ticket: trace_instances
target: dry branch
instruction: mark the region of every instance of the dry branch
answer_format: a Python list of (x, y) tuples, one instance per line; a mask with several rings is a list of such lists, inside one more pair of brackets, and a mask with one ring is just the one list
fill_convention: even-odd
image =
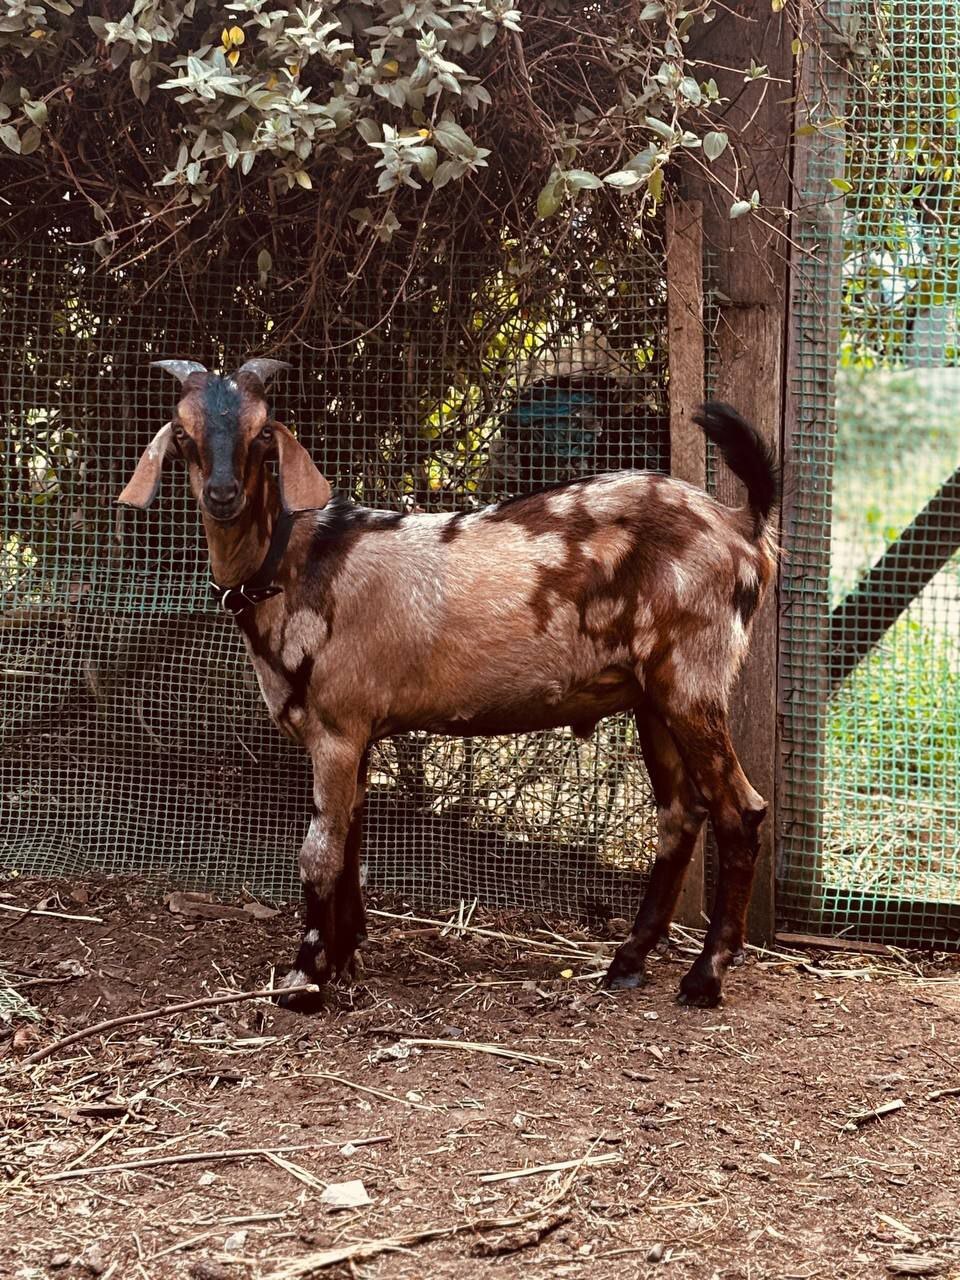
[(617, 1152), (594, 1156), (586, 1156), (579, 1159), (549, 1163), (501, 1172), (487, 1172), (479, 1174), (479, 1180), (484, 1183), (493, 1183), (566, 1170), (583, 1166), (594, 1166), (621, 1162), (622, 1157)]
[(43, 1060), (59, 1050), (87, 1038), (115, 1028), (178, 1013), (260, 998), (297, 993), (313, 993), (319, 991), (318, 985), (309, 983), (285, 988), (267, 988), (252, 992), (240, 992), (198, 999), (157, 1008), (102, 1021), (77, 1031), (41, 1049), (24, 1059), (24, 1065), (32, 1065)]
[(850, 1116), (844, 1127), (845, 1130), (852, 1131), (901, 1109), (907, 1104), (901, 1099), (894, 1099), (887, 1103), (872, 1109), (865, 1110)]
[(194, 1152), (122, 1162), (101, 1166), (74, 1168), (40, 1176), (35, 1180), (39, 1183), (44, 1183), (82, 1178), (108, 1173), (125, 1172), (171, 1165), (224, 1160), (257, 1156), (269, 1158), (279, 1153), (298, 1152), (308, 1148), (301, 1145), (266, 1148), (225, 1149), (206, 1152)]
[(86, 922), (100, 924), (104, 923), (103, 918), (86, 915), (73, 914), (37, 908), (27, 908), (6, 904), (0, 904), (0, 911), (15, 913), (19, 916), (42, 916), (77, 922)]
[(437, 1049), (448, 1049), (485, 1054), (538, 1065), (543, 1065), (562, 1069), (563, 1063), (556, 1059), (509, 1049), (499, 1044), (424, 1038), (405, 1038), (399, 1042), (404, 1046)]

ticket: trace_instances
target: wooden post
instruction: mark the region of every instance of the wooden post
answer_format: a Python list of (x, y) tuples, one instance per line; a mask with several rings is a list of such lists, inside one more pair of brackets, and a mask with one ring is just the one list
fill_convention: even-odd
[[(690, 416), (704, 400), (705, 344), (703, 317), (703, 285), (702, 206), (697, 200), (687, 203), (677, 200), (666, 206), (666, 261), (670, 454), (671, 474), (700, 488), (706, 487), (706, 452), (704, 435)], [(705, 870), (705, 837), (700, 833), (674, 914), (678, 923), (697, 929), (703, 926)]]
[[(773, 13), (769, 0), (736, 0), (718, 11), (715, 21), (692, 31), (687, 55), (698, 60), (704, 77), (712, 75), (728, 104), (718, 128), (727, 127), (732, 145), (710, 168), (709, 177), (693, 169), (684, 184), (684, 194), (703, 203), (703, 237), (710, 260), (709, 283), (716, 301), (715, 343), (718, 369), (710, 394), (730, 402), (779, 450), (783, 415), (783, 357), (787, 336), (787, 223), (776, 210), (790, 205), (789, 162), (793, 132), (793, 110), (787, 103), (793, 92), (792, 32), (785, 12)], [(750, 653), (731, 701), (731, 731), (746, 774), (768, 803), (748, 920), (749, 939), (757, 944), (772, 941), (775, 930), (775, 833), (776, 829), (778, 616), (775, 593), (770, 594), (754, 621)], [(757, 189), (764, 213), (730, 219), (732, 199), (749, 198)], [(722, 467), (716, 490), (722, 501), (741, 503), (740, 485)], [(742, 72), (728, 70), (750, 64), (767, 67), (768, 79), (744, 85)], [(737, 194), (724, 193), (717, 179)]]

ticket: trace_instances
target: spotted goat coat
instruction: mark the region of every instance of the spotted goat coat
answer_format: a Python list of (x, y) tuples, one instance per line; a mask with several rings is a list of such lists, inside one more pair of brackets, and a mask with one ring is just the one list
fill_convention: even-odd
[[(632, 711), (658, 808), (659, 850), (632, 933), (612, 960), (607, 985), (635, 986), (642, 977), (645, 956), (667, 928), (700, 828), (709, 813), (720, 853), (716, 903), (703, 951), (681, 983), (680, 1000), (705, 1006), (719, 1001), (723, 971), (741, 948), (764, 802), (745, 779), (726, 728), (728, 691), (748, 649), (751, 622), (776, 569), (770, 518), (777, 494), (772, 457), (756, 432), (726, 405), (706, 405), (697, 420), (747, 487), (748, 506), (729, 509), (694, 487), (654, 473), (620, 471), (471, 512), (403, 515), (365, 509), (314, 485), (313, 510), (299, 514), (273, 582), (282, 591), (236, 614), (269, 713), (283, 732), (303, 745), (314, 763), (313, 817), (299, 858), (306, 903), (305, 933), (287, 985), (322, 980), (346, 967), (365, 934), (360, 882), (360, 828), (369, 744), (410, 729), (457, 735), (521, 733), (565, 725), (585, 738), (607, 714)], [(263, 560), (285, 501), (285, 476), (295, 449), (297, 467), (313, 466), (279, 424), (269, 424), (261, 381), (248, 374), (231, 380), (205, 373), (188, 376), (178, 413), (193, 488), (201, 503), (215, 577), (224, 587), (241, 583)], [(230, 522), (211, 516), (210, 480), (217, 460), (205, 445), (214, 379), (236, 390), (236, 433), (251, 440), (232, 455), (243, 510)], [(266, 422), (279, 437), (279, 487), (256, 450), (251, 425)], [(306, 1007), (311, 1001), (291, 995), (289, 1003)]]

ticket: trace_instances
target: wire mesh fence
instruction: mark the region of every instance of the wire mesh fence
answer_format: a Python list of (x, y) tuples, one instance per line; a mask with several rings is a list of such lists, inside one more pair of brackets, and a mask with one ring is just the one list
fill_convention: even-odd
[[(137, 276), (102, 272), (64, 237), (47, 235), (8, 253), (0, 286), (0, 345), (8, 354), (3, 371), (0, 663), (5, 691), (0, 739), (0, 843), (5, 867), (32, 873), (144, 872), (219, 889), (245, 884), (280, 897), (299, 890), (295, 858), (308, 824), (311, 788), (307, 758), (270, 723), (232, 621), (210, 612), (206, 552), (196, 508), (174, 467), (149, 513), (120, 513), (114, 502), (140, 452), (173, 407), (171, 384), (148, 361), (178, 355), (225, 368), (269, 347), (274, 310), (290, 302), (219, 267), (184, 288), (165, 287), (143, 300)], [(294, 372), (271, 389), (276, 415), (294, 427), (335, 487), (375, 507), (467, 507), (583, 474), (628, 466), (668, 469), (669, 447), (664, 401), (664, 296), (659, 262), (634, 251), (620, 266), (557, 281), (542, 258), (540, 303), (511, 287), (509, 275), (476, 275), (476, 316), (465, 339), (445, 310), (443, 282), (425, 269), (384, 318), (381, 297), (341, 315), (310, 318), (278, 354), (294, 362)], [(632, 912), (651, 856), (656, 822), (630, 720), (608, 720), (588, 744), (565, 732), (473, 741), (412, 736), (381, 744), (372, 762), (364, 835), (369, 881), (435, 905), (463, 898), (556, 909), (598, 919)]]
[[(278, 345), (277, 318), (298, 313), (297, 287), (242, 278), (222, 264), (186, 284), (173, 276), (146, 296), (136, 269), (108, 274), (56, 229), (0, 252), (0, 602), (0, 847), (5, 867), (29, 872), (136, 871), (220, 889), (245, 884), (280, 897), (298, 889), (294, 860), (309, 819), (308, 761), (270, 724), (232, 623), (209, 611), (204, 543), (193, 502), (173, 471), (149, 514), (120, 515), (114, 501), (145, 443), (170, 413), (171, 385), (148, 361), (177, 355), (222, 368), (261, 351), (291, 360), (295, 371), (272, 389), (277, 416), (293, 425), (334, 486), (375, 508), (464, 508), (578, 476), (625, 466), (669, 469), (663, 258), (630, 240), (574, 273), (553, 271), (548, 253), (506, 249), (503, 262), (423, 259), (401, 281), (378, 281), (336, 315), (303, 312)], [(960, 421), (958, 414), (960, 14), (949, 0), (869, 8), (886, 23), (866, 61), (818, 75), (812, 114), (820, 141), (801, 168), (794, 235), (801, 248), (790, 300), (792, 413), (784, 448), (790, 465), (781, 600), (778, 915), (782, 927), (887, 941), (960, 945)], [(369, 881), (434, 906), (462, 898), (559, 910), (594, 919), (631, 914), (653, 853), (656, 823), (630, 720), (612, 718), (585, 744), (565, 732), (473, 741), (412, 736), (381, 744), (372, 763), (365, 835)], [(836, 0), (830, 12), (843, 32), (859, 9)], [(831, 142), (831, 121), (842, 119), (855, 143)], [(843, 221), (826, 216), (843, 200)]]
[[(800, 243), (821, 253), (808, 261), (793, 315), (799, 355), (790, 375), (799, 407), (791, 445), (797, 466), (784, 572), (781, 668), (784, 750), (779, 907), (783, 922), (815, 931), (899, 942), (960, 943), (960, 465), (960, 430), (957, 326), (960, 211), (955, 175), (960, 149), (960, 16), (954, 4), (911, 1), (867, 13), (885, 19), (871, 58), (821, 88), (821, 118), (845, 117), (850, 138), (844, 174), (842, 149), (821, 146), (801, 201), (844, 200), (842, 240), (824, 255), (823, 227), (814, 219), (800, 220)], [(841, 319), (835, 406), (825, 376), (837, 354), (824, 346), (823, 316), (832, 312)], [(833, 15), (843, 27), (857, 11), (838, 4)]]

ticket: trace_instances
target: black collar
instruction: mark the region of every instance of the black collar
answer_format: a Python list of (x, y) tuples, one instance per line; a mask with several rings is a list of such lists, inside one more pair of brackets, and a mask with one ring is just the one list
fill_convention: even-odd
[(287, 548), (296, 517), (307, 512), (282, 513), (275, 522), (265, 559), (254, 575), (246, 581), (231, 587), (222, 587), (211, 578), (210, 589), (217, 598), (218, 608), (235, 616), (282, 592), (283, 588), (273, 582)]

